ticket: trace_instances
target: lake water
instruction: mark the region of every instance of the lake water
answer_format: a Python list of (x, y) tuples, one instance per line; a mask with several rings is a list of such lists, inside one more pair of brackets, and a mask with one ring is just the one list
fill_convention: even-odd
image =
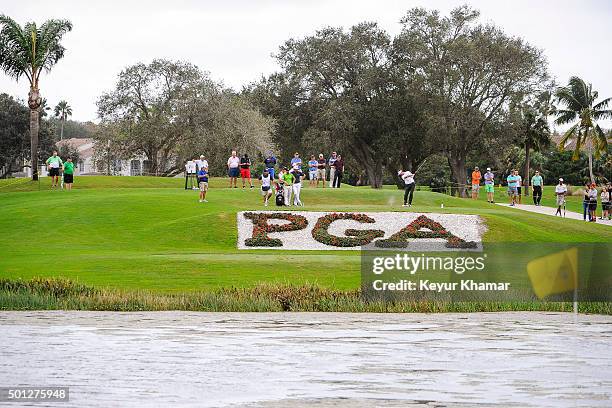
[(534, 407), (561, 406), (612, 407), (612, 317), (546, 313), (411, 314), (262, 313), (258, 314), (163, 312), (129, 313), (90, 312), (0, 312), (0, 386), (70, 386), (70, 402), (48, 404), (52, 406), (105, 407), (127, 406), (262, 407), (310, 406), (324, 407), (415, 406), (458, 407), (471, 406)]

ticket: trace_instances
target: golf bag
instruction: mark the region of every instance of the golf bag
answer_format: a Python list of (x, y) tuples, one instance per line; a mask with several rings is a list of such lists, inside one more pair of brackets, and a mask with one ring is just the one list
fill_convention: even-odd
[(276, 185), (276, 190), (275, 201), (277, 206), (284, 206), (284, 197), (283, 193), (284, 189), (283, 185), (279, 184)]

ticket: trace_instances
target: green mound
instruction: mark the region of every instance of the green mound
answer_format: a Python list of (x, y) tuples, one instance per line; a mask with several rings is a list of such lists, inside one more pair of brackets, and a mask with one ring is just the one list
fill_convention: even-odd
[[(3, 236), (0, 245), (0, 278), (62, 277), (95, 287), (171, 293), (233, 287), (246, 288), (262, 284), (313, 285), (339, 290), (357, 290), (360, 282), (360, 259), (358, 251), (288, 251), (281, 248), (248, 251), (236, 249), (236, 215), (238, 211), (264, 209), (258, 190), (227, 189), (227, 179), (211, 179), (208, 203), (198, 203), (197, 192), (183, 190), (183, 179), (178, 178), (78, 176), (74, 191), (50, 190), (49, 179), (43, 179), (40, 184), (25, 180), (1, 180), (0, 185), (0, 226)], [(416, 191), (413, 208), (401, 208), (402, 192), (392, 188), (373, 190), (369, 188), (344, 186), (340, 189), (313, 189), (305, 186), (302, 195), (306, 211), (400, 211), (457, 213), (482, 215), (489, 229), (484, 238), (485, 242), (569, 242), (612, 241), (612, 229), (606, 226), (521, 212), (469, 199), (460, 199), (426, 191)], [(547, 200), (554, 200), (550, 187), (545, 193)], [(579, 209), (579, 196), (570, 202)]]

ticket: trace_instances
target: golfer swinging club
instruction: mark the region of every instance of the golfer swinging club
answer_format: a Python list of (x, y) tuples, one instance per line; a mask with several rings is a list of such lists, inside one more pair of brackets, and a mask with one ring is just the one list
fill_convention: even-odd
[(415, 186), (415, 182), (414, 177), (417, 173), (412, 173), (409, 171), (405, 171), (399, 170), (398, 175), (404, 180), (404, 202), (403, 207), (411, 207)]

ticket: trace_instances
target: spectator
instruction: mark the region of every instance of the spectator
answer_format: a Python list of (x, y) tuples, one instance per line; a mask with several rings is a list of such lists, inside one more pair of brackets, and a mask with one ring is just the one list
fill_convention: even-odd
[(471, 175), (472, 194), (472, 198), (474, 199), (478, 199), (479, 191), (480, 187), (481, 173), (476, 165)]
[(237, 158), (236, 151), (232, 151), (231, 155), (228, 159), (227, 164), (228, 169), (228, 173), (230, 180), (230, 188), (235, 187), (233, 188), (237, 188), (237, 178), (239, 174), (240, 158)]
[(196, 171), (198, 171), (202, 168), (208, 169), (209, 166), (207, 160), (206, 160), (204, 155), (200, 155), (199, 157), (200, 158), (195, 161), (196, 167)]
[(591, 188), (588, 193), (589, 201), (589, 218), (590, 222), (596, 222), (597, 218), (596, 216), (597, 200), (598, 193), (597, 191), (596, 184), (592, 182), (591, 187)]
[(563, 182), (563, 178), (560, 178), (559, 181), (558, 185), (555, 187), (555, 191), (557, 208), (555, 215), (556, 216), (557, 215), (562, 216), (561, 210), (562, 206), (565, 211), (565, 197), (567, 193), (567, 188)]
[(46, 161), (47, 167), (48, 165), (49, 174), (52, 180), (52, 188), (58, 187), (60, 173), (60, 169), (63, 165), (62, 159), (58, 156), (58, 152), (54, 150), (52, 154)]
[(522, 178), (519, 173), (517, 169), (515, 172), (515, 177), (517, 177), (516, 188), (517, 186), (517, 192), (518, 204), (522, 204)]
[(584, 194), (583, 199), (583, 221), (587, 221), (587, 216), (590, 215), (589, 210), (589, 200), (590, 202), (589, 195), (590, 185), (588, 182), (585, 186)]
[(342, 181), (344, 165), (344, 162), (341, 155), (338, 154), (334, 161), (334, 167), (335, 169), (334, 174), (334, 178), (332, 184), (332, 186), (339, 189)]
[(327, 162), (322, 153), (319, 156), (317, 168), (317, 180), (316, 187), (318, 187), (320, 181), (322, 181), (323, 187), (324, 188), (326, 187), (325, 182), (326, 184), (326, 177), (325, 179), (326, 173), (326, 164)]
[(242, 183), (242, 188), (245, 189), (245, 179), (248, 180), (251, 189), (253, 189), (253, 184), (252, 184), (250, 168), (252, 164), (248, 154), (245, 153), (241, 159), (240, 160), (240, 172)]
[(517, 202), (518, 188), (517, 190), (518, 179), (517, 175), (518, 173), (517, 171), (513, 169), (507, 178), (508, 189), (508, 193), (510, 201), (510, 206), (515, 206)]
[(609, 219), (611, 214), (610, 213), (610, 208), (611, 200), (609, 188), (611, 186), (608, 184), (608, 185), (603, 187), (601, 191), (600, 198), (601, 198), (602, 214), (601, 219), (603, 220), (607, 218)]
[(274, 179), (275, 177), (275, 167), (277, 163), (277, 160), (275, 156), (274, 157), (270, 151), (268, 155), (264, 161), (264, 165), (266, 169), (267, 169), (269, 173), (271, 178)]
[(302, 163), (302, 159), (300, 157), (298, 152), (296, 152), (295, 151), (294, 156), (291, 160), (290, 164), (292, 169), (296, 166), (294, 165), (298, 165), (301, 170)]
[(490, 203), (494, 203), (494, 175), (491, 171), (491, 168), (487, 168), (487, 171), (484, 176), (485, 190), (485, 191), (487, 195), (487, 201)]
[(63, 165), (64, 183), (66, 187), (66, 190), (70, 190), (72, 189), (74, 170), (74, 163), (73, 163), (71, 158), (69, 156), (66, 160)]
[(337, 154), (336, 152), (332, 152), (331, 156), (328, 161), (328, 163), (330, 168), (329, 173), (329, 186), (333, 188), (333, 186), (335, 175), (336, 168), (335, 167), (335, 161), (337, 158)]
[(316, 182), (317, 174), (317, 167), (318, 163), (315, 157), (316, 156), (311, 154), (309, 162), (308, 160), (309, 181), (309, 186), (314, 187)]
[(540, 204), (543, 192), (543, 179), (539, 171), (535, 171), (535, 173), (531, 180), (532, 191), (533, 201), (535, 206), (540, 206)]

